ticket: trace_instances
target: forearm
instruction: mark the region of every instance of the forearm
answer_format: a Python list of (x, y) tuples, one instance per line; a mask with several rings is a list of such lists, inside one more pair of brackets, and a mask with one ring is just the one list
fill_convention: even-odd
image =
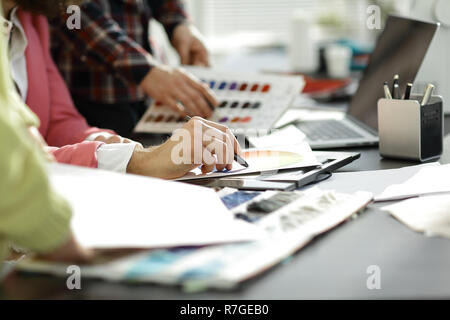
[(59, 39), (61, 45), (69, 47), (71, 51), (77, 52), (84, 63), (97, 70), (102, 69), (106, 72), (113, 74), (128, 84), (133, 85), (138, 85), (155, 64), (152, 56), (141, 44), (130, 38), (128, 34), (99, 3), (92, 1), (84, 3), (81, 7), (81, 29), (68, 31), (65, 27), (64, 22), (67, 17), (62, 17), (54, 21), (56, 26), (53, 30), (53, 35)]
[(20, 132), (9, 127), (3, 122), (0, 126), (0, 155), (0, 173), (2, 177), (0, 184), (0, 232), (0, 238), (9, 240), (25, 248), (39, 252), (48, 252), (62, 245), (67, 239), (70, 233), (70, 222), (71, 210), (67, 203), (51, 189), (43, 165), (43, 160), (40, 153), (34, 149), (33, 145), (24, 138), (26, 132)]
[(186, 8), (185, 2), (181, 0), (147, 0), (154, 13), (155, 19), (161, 23), (164, 27), (170, 40), (172, 38), (173, 32), (178, 25), (189, 21), (189, 17)]

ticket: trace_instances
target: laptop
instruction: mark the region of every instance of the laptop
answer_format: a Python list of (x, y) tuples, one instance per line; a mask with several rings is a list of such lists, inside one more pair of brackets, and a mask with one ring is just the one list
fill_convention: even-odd
[(403, 92), (407, 83), (413, 83), (435, 34), (439, 27), (439, 23), (430, 23), (397, 16), (389, 16), (385, 28), (378, 40), (377, 44), (357, 90), (351, 101), (346, 114), (340, 120), (335, 118), (315, 120), (296, 121), (295, 125), (305, 133), (310, 144), (313, 149), (335, 148), (375, 145), (378, 143), (378, 134), (377, 103), (379, 99), (384, 97), (383, 83), (388, 80), (391, 86), (394, 74), (400, 75), (400, 85)]

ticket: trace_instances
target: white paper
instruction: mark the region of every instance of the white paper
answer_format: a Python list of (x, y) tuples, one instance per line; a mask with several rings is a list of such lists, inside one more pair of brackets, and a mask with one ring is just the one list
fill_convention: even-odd
[(272, 134), (260, 137), (249, 137), (248, 139), (252, 144), (256, 148), (260, 149), (273, 147), (286, 146), (299, 145), (305, 143), (305, 139), (306, 137), (304, 133), (295, 126), (292, 125), (275, 131)]
[(74, 210), (72, 226), (75, 235), (81, 244), (89, 248), (147, 248), (209, 244), (253, 240), (261, 237), (261, 232), (251, 224), (235, 220), (222, 203), (214, 191), (209, 189), (180, 183), (131, 175), (120, 174), (99, 170), (56, 164), (50, 164), (49, 169), (51, 181), (57, 191), (69, 201)]
[(445, 237), (450, 238), (450, 196), (446, 195), (439, 196), (428, 196), (406, 200), (399, 203), (382, 208), (382, 210), (388, 211), (390, 213), (397, 219), (413, 230), (419, 232), (424, 232), (430, 235), (439, 235)]
[[(335, 227), (366, 206), (372, 200), (372, 194), (364, 192), (358, 192), (352, 195), (337, 193), (333, 191), (320, 191), (318, 188), (298, 193), (304, 196), (261, 219), (256, 225), (267, 232), (268, 236), (259, 241), (226, 245), (212, 246), (198, 249), (187, 254), (175, 257), (173, 252), (166, 250), (146, 251), (106, 263), (95, 265), (83, 266), (83, 276), (115, 281), (126, 280), (137, 282), (147, 282), (163, 284), (183, 284), (195, 282), (205, 288), (212, 287), (222, 289), (234, 288), (237, 284), (271, 268), (293, 254), (307, 244), (314, 237)], [(67, 265), (25, 259), (18, 264), (18, 269), (30, 272), (41, 272), (55, 274), (63, 277), (67, 276)], [(293, 229), (286, 230), (282, 225), (283, 217), (292, 215), (292, 211), (303, 207), (308, 208), (315, 207), (320, 210), (315, 218), (298, 225)], [(269, 191), (258, 196), (257, 201), (271, 197), (278, 192)], [(157, 257), (158, 268), (152, 268), (151, 257), (154, 253)], [(239, 207), (234, 208), (232, 212), (245, 212), (247, 204), (243, 204)], [(226, 190), (223, 194), (227, 194), (233, 190)]]
[(384, 201), (399, 200), (414, 197), (421, 195), (427, 195), (445, 193), (450, 192), (450, 165), (441, 165), (437, 164), (435, 165), (426, 167), (421, 170), (411, 178), (402, 184), (392, 185), (386, 188), (382, 194), (376, 197), (375, 201)]

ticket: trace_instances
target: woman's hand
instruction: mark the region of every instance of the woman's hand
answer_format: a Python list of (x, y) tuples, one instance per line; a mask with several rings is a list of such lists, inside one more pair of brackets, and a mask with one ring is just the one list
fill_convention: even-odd
[(141, 149), (137, 149), (134, 153), (129, 163), (127, 172), (137, 174), (168, 179), (173, 179), (181, 177), (193, 169), (201, 166), (203, 173), (211, 172), (215, 168), (219, 171), (228, 170), (232, 170), (235, 152), (241, 156), (242, 152), (237, 140), (228, 128), (222, 125), (202, 119), (203, 118), (194, 117), (181, 128), (175, 131), (170, 139), (162, 145), (151, 150)]
[(73, 234), (71, 234), (67, 242), (59, 248), (50, 253), (40, 255), (39, 258), (56, 262), (75, 263), (85, 264), (93, 261), (94, 256), (93, 251), (83, 248), (76, 240)]

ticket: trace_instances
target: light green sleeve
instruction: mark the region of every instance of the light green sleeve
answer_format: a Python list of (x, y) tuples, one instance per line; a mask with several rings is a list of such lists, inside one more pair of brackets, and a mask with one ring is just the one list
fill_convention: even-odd
[(0, 107), (0, 247), (5, 247), (6, 242), (13, 242), (18, 245), (37, 252), (48, 252), (61, 246), (68, 238), (70, 230), (70, 224), (71, 210), (65, 200), (51, 190), (43, 165), (44, 161), (41, 153), (37, 152), (26, 131), (20, 118)]

